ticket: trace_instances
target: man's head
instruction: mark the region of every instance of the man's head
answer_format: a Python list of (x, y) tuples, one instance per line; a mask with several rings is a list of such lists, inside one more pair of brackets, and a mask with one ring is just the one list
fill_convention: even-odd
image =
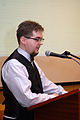
[(26, 21), (22, 22), (18, 27), (17, 32), (17, 37), (19, 46), (24, 50), (30, 54), (36, 55), (36, 53), (37, 55), (39, 51), (38, 51), (40, 47), (42, 44), (43, 37), (43, 33), (44, 29), (40, 24), (33, 21)]

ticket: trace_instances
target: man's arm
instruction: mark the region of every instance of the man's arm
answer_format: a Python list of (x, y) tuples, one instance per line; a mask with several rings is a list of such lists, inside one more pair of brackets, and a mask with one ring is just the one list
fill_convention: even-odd
[(67, 93), (66, 89), (65, 91), (64, 89), (61, 85), (57, 85), (55, 84), (46, 77), (44, 73), (41, 69), (35, 61), (35, 63), (36, 65), (40, 74), (41, 79), (44, 93), (49, 94), (54, 94), (55, 93), (59, 95)]

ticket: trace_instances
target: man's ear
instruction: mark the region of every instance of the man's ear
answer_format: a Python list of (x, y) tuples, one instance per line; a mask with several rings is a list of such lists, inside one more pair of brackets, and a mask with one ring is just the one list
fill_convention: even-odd
[(26, 41), (26, 39), (23, 35), (21, 38), (20, 36), (20, 43), (24, 45)]

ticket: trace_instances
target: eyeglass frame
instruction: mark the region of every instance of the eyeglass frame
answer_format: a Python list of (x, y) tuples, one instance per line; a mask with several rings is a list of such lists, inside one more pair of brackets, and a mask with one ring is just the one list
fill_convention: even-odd
[(40, 41), (44, 41), (44, 38), (37, 37), (35, 38), (29, 37), (27, 36), (23, 36), (28, 39), (32, 39), (38, 42)]

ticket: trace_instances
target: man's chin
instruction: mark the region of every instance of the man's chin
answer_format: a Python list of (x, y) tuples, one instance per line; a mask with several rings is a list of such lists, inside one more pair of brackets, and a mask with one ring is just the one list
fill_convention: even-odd
[(30, 54), (34, 57), (37, 56), (39, 52), (35, 53)]

